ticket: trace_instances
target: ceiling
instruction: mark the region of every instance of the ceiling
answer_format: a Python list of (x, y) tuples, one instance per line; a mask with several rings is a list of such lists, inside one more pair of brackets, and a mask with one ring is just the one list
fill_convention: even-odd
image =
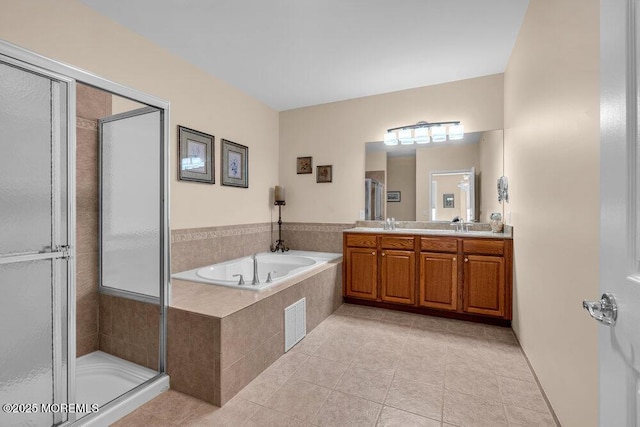
[(278, 111), (494, 74), (504, 72), (528, 4), (527, 0), (209, 0), (80, 0), (86, 5), (268, 105)]

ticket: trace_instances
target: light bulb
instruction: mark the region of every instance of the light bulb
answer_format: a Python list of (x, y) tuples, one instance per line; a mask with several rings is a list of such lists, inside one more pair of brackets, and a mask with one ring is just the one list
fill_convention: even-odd
[(423, 144), (428, 143), (430, 142), (428, 128), (424, 127), (420, 127), (422, 128), (416, 128), (414, 131), (414, 138), (416, 143), (419, 144)]
[(435, 142), (442, 142), (446, 141), (446, 131), (445, 127), (439, 126), (435, 126), (431, 128), (431, 133), (432, 141)]
[(464, 135), (464, 129), (463, 125), (459, 124), (458, 125), (454, 125), (449, 127), (449, 139), (452, 140), (459, 140), (463, 139)]
[(384, 134), (384, 144), (387, 145), (396, 145), (398, 144), (398, 140), (396, 136), (396, 132), (391, 131)]
[(410, 129), (401, 129), (398, 133), (398, 140), (399, 138), (401, 144), (406, 145), (413, 144), (412, 130)]

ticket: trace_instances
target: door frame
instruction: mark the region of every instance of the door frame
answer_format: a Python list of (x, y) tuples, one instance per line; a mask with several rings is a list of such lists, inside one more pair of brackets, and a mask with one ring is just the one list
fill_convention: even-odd
[[(635, 205), (638, 194), (638, 122), (637, 87), (638, 69), (637, 0), (607, 0), (600, 3), (600, 212), (600, 226), (599, 285), (601, 293), (608, 292), (613, 285), (610, 278), (620, 276), (622, 271), (627, 277), (637, 277), (640, 244), (637, 240), (639, 207)], [(630, 403), (622, 396), (634, 385), (629, 379), (628, 384), (621, 383), (619, 378), (626, 378), (628, 373), (622, 355), (613, 350), (619, 345), (619, 337), (614, 327), (599, 326), (598, 333), (599, 422), (602, 426), (622, 423), (637, 419), (638, 402)], [(628, 316), (630, 312), (628, 303), (619, 300), (622, 316)]]

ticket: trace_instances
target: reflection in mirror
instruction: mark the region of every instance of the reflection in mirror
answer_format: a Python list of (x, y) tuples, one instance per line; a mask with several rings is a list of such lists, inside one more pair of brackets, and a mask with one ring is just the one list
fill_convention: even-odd
[(444, 171), (432, 172), (430, 180), (431, 184), (431, 221), (451, 221), (457, 217), (465, 222), (476, 222), (476, 216), (475, 167), (469, 170), (461, 171)]
[[(496, 194), (496, 182), (503, 173), (503, 130), (466, 133), (463, 140), (438, 143), (387, 146), (382, 142), (370, 142), (366, 144), (365, 178), (376, 179), (384, 186), (382, 201), (382, 218), (393, 217), (397, 220), (408, 221), (442, 221), (439, 219), (434, 220), (432, 214), (431, 179), (430, 174), (436, 172), (469, 170), (475, 167), (475, 221), (488, 223), (491, 212), (504, 213)], [(388, 201), (385, 194), (389, 191), (400, 192), (400, 202)], [(441, 219), (449, 222), (455, 215)], [(454, 202), (457, 207), (459, 195)], [(466, 220), (467, 216), (456, 214)], [(439, 203), (443, 202), (441, 195)]]

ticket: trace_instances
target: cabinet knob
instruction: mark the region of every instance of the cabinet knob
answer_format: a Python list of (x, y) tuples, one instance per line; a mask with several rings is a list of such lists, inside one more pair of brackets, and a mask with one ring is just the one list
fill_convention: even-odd
[(383, 251), (382, 256), (385, 256), (385, 253)]
[(468, 262), (469, 260), (470, 259), (466, 258), (465, 257), (464, 262)]
[(453, 261), (456, 261), (458, 259), (455, 257), (454, 256)]
[(375, 255), (375, 251), (372, 251), (371, 254), (374, 255)]

